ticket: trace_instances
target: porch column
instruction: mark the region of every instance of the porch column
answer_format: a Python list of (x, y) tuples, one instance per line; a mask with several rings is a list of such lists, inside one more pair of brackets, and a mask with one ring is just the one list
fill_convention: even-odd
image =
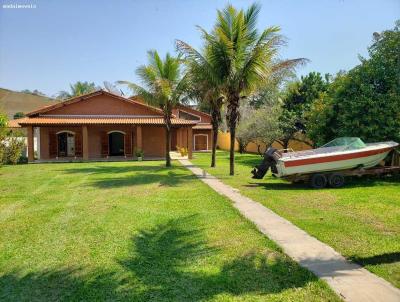
[(33, 162), (34, 160), (34, 139), (33, 126), (28, 126), (27, 128), (27, 132), (28, 154), (28, 162)]
[(82, 138), (83, 136), (82, 142), (83, 156), (83, 160), (88, 160), (89, 158), (89, 147), (88, 132), (87, 125), (83, 125), (85, 126), (82, 126)]
[(193, 143), (193, 134), (192, 127), (188, 127), (187, 131), (188, 135), (187, 139), (188, 143), (188, 159), (192, 159)]
[(137, 149), (141, 149), (142, 151), (142, 126), (138, 125), (136, 128), (136, 147)]
[[(182, 130), (181, 132), (181, 128), (177, 128), (176, 132), (177, 140), (177, 146), (182, 147), (182, 143), (181, 134)], [(178, 149), (177, 151), (179, 151)]]

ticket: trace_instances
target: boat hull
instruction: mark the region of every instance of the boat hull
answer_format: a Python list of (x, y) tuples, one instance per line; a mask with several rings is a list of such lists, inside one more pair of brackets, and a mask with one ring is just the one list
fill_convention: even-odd
[(393, 148), (385, 148), (385, 149), (363, 152), (344, 154), (332, 156), (324, 156), (313, 158), (294, 160), (287, 161), (279, 160), (277, 164), (277, 176), (282, 177), (298, 174), (307, 174), (319, 172), (325, 172), (343, 170), (352, 169), (357, 167), (370, 168), (379, 164), (388, 154)]

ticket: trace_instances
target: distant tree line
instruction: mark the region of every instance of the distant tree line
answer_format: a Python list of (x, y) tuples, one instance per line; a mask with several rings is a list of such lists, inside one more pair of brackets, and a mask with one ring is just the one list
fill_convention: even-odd
[(30, 94), (34, 95), (47, 97), (45, 93), (44, 95), (44, 93), (40, 91), (35, 89), (35, 90), (32, 91), (28, 89), (25, 89), (20, 91), (22, 93)]

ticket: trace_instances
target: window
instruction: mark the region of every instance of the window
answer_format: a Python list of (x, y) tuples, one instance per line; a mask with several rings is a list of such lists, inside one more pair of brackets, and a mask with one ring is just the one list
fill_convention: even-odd
[(180, 110), (179, 111), (178, 117), (186, 120), (200, 121), (202, 119), (198, 116), (193, 114)]

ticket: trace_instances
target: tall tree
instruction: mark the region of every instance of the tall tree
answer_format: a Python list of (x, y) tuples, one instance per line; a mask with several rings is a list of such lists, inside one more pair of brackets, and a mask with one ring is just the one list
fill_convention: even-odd
[(60, 91), (57, 96), (56, 98), (58, 99), (62, 99), (62, 100), (82, 95), (95, 91), (101, 88), (97, 87), (94, 82), (90, 83), (86, 81), (84, 82), (79, 81), (73, 84), (70, 84), (70, 91)]
[(207, 108), (211, 116), (211, 121), (213, 132), (211, 163), (211, 167), (216, 167), (216, 151), (219, 128), (222, 121), (221, 110), (225, 98), (221, 86), (221, 79), (219, 75), (217, 66), (212, 65), (209, 49), (205, 47), (202, 53), (198, 51), (188, 44), (178, 39), (176, 43), (178, 49), (185, 59), (187, 66), (187, 77), (190, 81), (190, 85), (188, 85), (188, 93), (190, 98), (196, 99), (201, 106)]
[(142, 65), (136, 70), (137, 76), (141, 79), (143, 86), (127, 81), (118, 81), (119, 84), (124, 84), (126, 85), (146, 102), (161, 109), (163, 113), (166, 132), (166, 165), (167, 167), (171, 166), (170, 149), (171, 151), (171, 133), (172, 125), (171, 121), (172, 113), (172, 109), (183, 100), (187, 89), (186, 80), (181, 71), (181, 64), (182, 62), (180, 58), (174, 57), (167, 53), (164, 60), (158, 55), (157, 51), (148, 51), (148, 57), (149, 61), (148, 65)]
[[(279, 117), (282, 110), (280, 104), (275, 104), (271, 105), (265, 104), (256, 110), (251, 110), (246, 118), (240, 120), (238, 128), (238, 137), (239, 147), (243, 148), (250, 142), (255, 142), (258, 146), (258, 152), (261, 154), (267, 150), (261, 150), (262, 144), (266, 148), (270, 147), (274, 141), (281, 137), (282, 133), (279, 122)], [(242, 142), (243, 146), (240, 146)]]
[(240, 108), (239, 112), (240, 114), (240, 119), (238, 124), (236, 133), (236, 137), (239, 147), (239, 153), (245, 153), (247, 145), (255, 139), (255, 132), (253, 118), (259, 108), (254, 108), (250, 102), (246, 101)]
[(307, 127), (308, 114), (314, 101), (318, 100), (327, 90), (329, 85), (329, 75), (327, 75), (323, 78), (320, 73), (315, 72), (311, 72), (305, 76), (302, 76), (300, 80), (290, 83), (287, 87), (282, 97), (283, 104), (282, 105), (282, 113), (279, 120), (281, 125), (282, 132), (282, 136), (278, 142), (284, 147), (282, 148), (287, 149), (290, 140), (295, 138), (296, 133), (301, 132), (305, 133), (307, 131), (306, 127)]
[(373, 44), (368, 48), (369, 58), (360, 58), (361, 63), (348, 72), (337, 75), (324, 98), (315, 104), (314, 109), (311, 115), (314, 122), (310, 124), (311, 130), (309, 134), (311, 139), (319, 144), (330, 140), (338, 136), (357, 136), (368, 142), (388, 140), (400, 141), (400, 30), (400, 20), (393, 29), (374, 34)]
[(217, 11), (217, 21), (211, 33), (201, 29), (204, 41), (207, 48), (210, 53), (209, 57), (212, 65), (218, 68), (218, 74), (222, 80), (222, 85), (227, 104), (227, 114), (226, 118), (230, 133), (230, 175), (234, 175), (234, 148), (236, 136), (236, 127), (239, 117), (239, 112), (240, 100), (251, 95), (271, 80), (273, 74), (285, 69), (289, 69), (304, 61), (304, 59), (296, 59), (292, 60), (278, 61), (276, 57), (280, 46), (284, 44), (284, 38), (279, 34), (280, 28), (275, 26), (269, 27), (259, 33), (256, 28), (256, 23), (260, 8), (258, 4), (253, 4), (245, 11), (236, 9), (229, 4), (225, 9)]

